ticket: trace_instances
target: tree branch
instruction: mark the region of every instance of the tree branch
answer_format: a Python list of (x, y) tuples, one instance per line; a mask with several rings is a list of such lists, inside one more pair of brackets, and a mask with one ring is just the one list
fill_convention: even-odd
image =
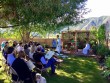
[(19, 26), (21, 25), (12, 25), (10, 26), (0, 26), (0, 28), (9, 28)]

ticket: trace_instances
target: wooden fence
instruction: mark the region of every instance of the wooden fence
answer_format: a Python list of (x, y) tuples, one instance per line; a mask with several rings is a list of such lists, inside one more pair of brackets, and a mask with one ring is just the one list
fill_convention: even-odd
[[(52, 40), (54, 39), (50, 38), (52, 39), (44, 38), (33, 38), (35, 39), (30, 39), (31, 41), (38, 42), (42, 44), (46, 44), (50, 46), (52, 46)], [(14, 40), (15, 39), (10, 39), (0, 38), (0, 43), (1, 45), (2, 41)], [(17, 41), (17, 40), (16, 39), (16, 41)]]
[(50, 39), (46, 38), (37, 38), (35, 39), (30, 39), (33, 41), (38, 42), (42, 44), (46, 44), (50, 46), (52, 46), (52, 40), (54, 39), (50, 38), (52, 39), (48, 38)]
[(1, 45), (2, 41), (6, 41), (13, 40), (15, 39), (10, 39), (0, 38), (0, 43)]

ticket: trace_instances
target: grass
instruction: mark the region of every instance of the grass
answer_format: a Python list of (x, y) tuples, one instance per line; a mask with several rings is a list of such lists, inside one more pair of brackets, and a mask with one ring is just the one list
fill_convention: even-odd
[[(64, 59), (64, 61), (61, 65), (60, 68), (57, 68), (56, 73), (59, 75), (55, 76), (50, 76), (52, 77), (48, 76), (50, 77), (45, 76), (47, 81), (47, 83), (108, 83), (106, 79), (104, 79), (101, 75), (101, 71), (98, 65), (94, 59), (85, 57), (72, 57)], [(9, 80), (6, 80), (6, 76), (7, 78), (5, 71), (4, 73), (3, 68), (1, 68), (0, 71), (0, 83), (10, 83)], [(1, 65), (1, 61), (0, 63)]]
[[(0, 67), (1, 65), (2, 67), (0, 69), (0, 83), (10, 83), (10, 79), (11, 79), (9, 75), (7, 74), (8, 73), (3, 70), (8, 67), (5, 66), (5, 62), (3, 62), (0, 60)], [(2, 56), (0, 52), (0, 58), (1, 60), (2, 58)]]
[(107, 80), (102, 77), (101, 74), (101, 70), (100, 70), (98, 65), (95, 61), (94, 59), (85, 57), (70, 57), (72, 58), (65, 59), (63, 64), (62, 64), (61, 68), (57, 69), (56, 71), (58, 75), (56, 76), (51, 77), (47, 77), (47, 82), (50, 83), (107, 83)]

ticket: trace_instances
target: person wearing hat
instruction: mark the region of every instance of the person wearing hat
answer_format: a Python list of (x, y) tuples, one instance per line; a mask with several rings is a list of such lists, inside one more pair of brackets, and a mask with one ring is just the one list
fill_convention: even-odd
[(42, 74), (37, 73), (36, 75), (36, 79), (37, 83), (46, 83), (46, 79), (42, 76), (40, 75)]

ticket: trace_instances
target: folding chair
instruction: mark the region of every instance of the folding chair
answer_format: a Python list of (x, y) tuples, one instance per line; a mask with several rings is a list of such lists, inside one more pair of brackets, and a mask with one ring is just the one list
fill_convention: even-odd
[[(40, 71), (41, 74), (41, 76), (44, 71), (48, 77), (49, 75), (47, 71), (47, 68), (44, 68), (42, 62), (41, 64), (37, 63), (36, 66), (36, 70)], [(41, 68), (37, 67), (37, 65), (41, 66)]]
[[(33, 61), (27, 61), (27, 63), (30, 70), (34, 69), (36, 71), (37, 70), (40, 71), (40, 73), (42, 74), (42, 72), (46, 72), (47, 73), (47, 69), (46, 68), (43, 68), (43, 66), (42, 63), (35, 63), (34, 59)], [(33, 64), (36, 66), (33, 66)], [(38, 67), (38, 66), (41, 66), (41, 67)], [(32, 64), (32, 63), (34, 63)], [(34, 62), (33, 61), (34, 61)], [(31, 68), (32, 67), (32, 68)], [(35, 67), (35, 68), (34, 68)]]
[(10, 70), (10, 74), (13, 74), (17, 76), (17, 80), (16, 81), (12, 80), (13, 82), (11, 83), (25, 83), (23, 81), (19, 80), (19, 77), (16, 71), (10, 66), (9, 65)]
[(48, 77), (49, 75), (47, 71), (47, 68), (42, 68), (41, 70), (40, 68), (41, 73), (41, 75), (44, 71)]

